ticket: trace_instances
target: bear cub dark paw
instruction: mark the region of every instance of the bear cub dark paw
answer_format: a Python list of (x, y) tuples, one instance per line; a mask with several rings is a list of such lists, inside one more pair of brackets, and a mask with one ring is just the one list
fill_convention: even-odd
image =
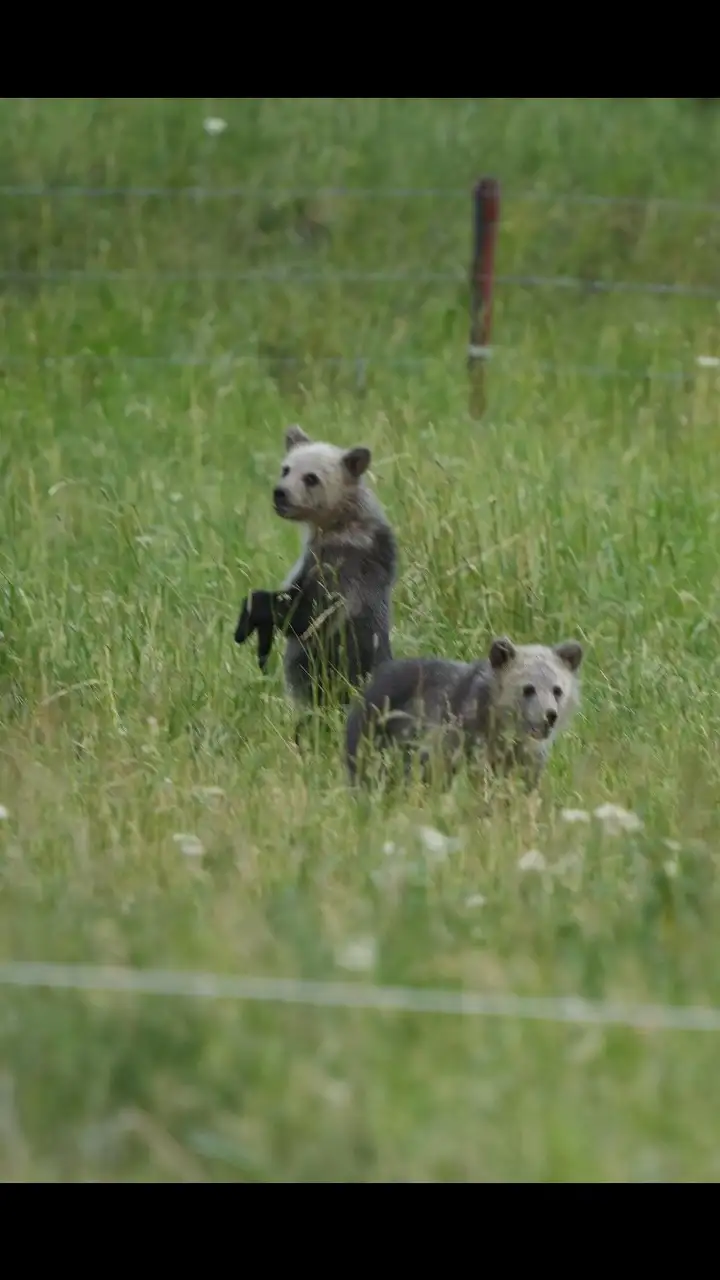
[(235, 632), (235, 643), (242, 644), (257, 631), (258, 637), (258, 664), (261, 671), (265, 671), (272, 647), (275, 629), (289, 630), (294, 634), (302, 634), (311, 623), (313, 611), (312, 601), (304, 597), (301, 590), (295, 586), (280, 592), (257, 591), (250, 593), (243, 604)]
[(261, 671), (265, 671), (272, 648), (275, 625), (273, 605), (274, 593), (263, 591), (252, 592), (244, 601), (234, 635), (236, 643), (243, 644), (257, 631), (257, 647), (258, 664)]

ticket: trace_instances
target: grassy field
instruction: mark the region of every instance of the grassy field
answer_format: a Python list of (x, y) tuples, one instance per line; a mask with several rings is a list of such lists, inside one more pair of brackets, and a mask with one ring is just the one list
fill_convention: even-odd
[[(203, 200), (142, 195), (0, 195), (0, 631), (0, 960), (77, 962), (647, 1002), (720, 1004), (719, 520), (718, 372), (708, 368), (679, 383), (662, 379), (719, 352), (720, 316), (716, 300), (500, 287), (493, 336), (507, 351), (491, 371), (486, 418), (469, 421), (465, 364), (471, 181), (494, 172), (506, 191), (497, 270), (506, 275), (572, 275), (720, 287), (720, 217), (710, 211), (522, 199), (524, 193), (584, 193), (720, 201), (720, 116), (679, 99), (4, 99), (0, 104), (0, 157), (5, 186), (241, 187), (244, 193)], [(716, 1180), (720, 1175), (720, 1081), (713, 1035), (111, 994), (2, 989), (0, 996), (0, 1177), (4, 1180), (504, 1180)], [(489, 813), (467, 776), (447, 794), (418, 791), (359, 805), (345, 787), (337, 718), (300, 758), (276, 656), (267, 679), (231, 635), (246, 590), (278, 583), (297, 550), (297, 532), (273, 517), (269, 498), (287, 422), (298, 420), (316, 437), (373, 447), (373, 479), (402, 543), (394, 649), (477, 656), (498, 631), (525, 642), (579, 636), (587, 646), (583, 711), (554, 756), (535, 806), (519, 795)], [(638, 815), (643, 829), (610, 835), (597, 820), (570, 826), (562, 812), (613, 803)], [(311, 193), (314, 188), (449, 188), (446, 194), (386, 198)], [(458, 273), (457, 281), (327, 279), (328, 272)], [(290, 284), (238, 277), (281, 266), (327, 277)], [(576, 366), (603, 366), (625, 377), (584, 377)], [(449, 838), (441, 854), (422, 838), (426, 827)], [(355, 368), (323, 360), (368, 359), (362, 388)], [(228, 121), (220, 137), (202, 130), (207, 115)], [(538, 871), (519, 865), (532, 849), (545, 859)]]

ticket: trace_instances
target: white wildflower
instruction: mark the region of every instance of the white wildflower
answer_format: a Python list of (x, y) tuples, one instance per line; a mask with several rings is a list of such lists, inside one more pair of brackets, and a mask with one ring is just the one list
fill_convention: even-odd
[(0, 805), (0, 821), (8, 820), (9, 816), (9, 811), (4, 805)]
[(695, 361), (699, 367), (706, 368), (720, 368), (720, 357), (712, 356), (698, 356)]
[(595, 816), (602, 824), (607, 835), (616, 836), (626, 832), (630, 833), (642, 830), (643, 824), (639, 817), (634, 813), (614, 804), (606, 804), (594, 810)]
[(442, 860), (450, 853), (460, 848), (460, 840), (450, 838), (434, 828), (422, 826), (418, 828), (418, 835), (427, 852), (435, 859)]
[(348, 970), (358, 972), (365, 972), (373, 969), (375, 965), (377, 956), (377, 945), (374, 939), (368, 937), (353, 940), (344, 945), (336, 955), (336, 963), (341, 967)]
[(547, 863), (542, 853), (537, 850), (530, 850), (521, 857), (517, 865), (521, 871), (533, 871), (540, 872), (547, 869)]
[(470, 909), (480, 908), (486, 905), (487, 899), (481, 894), (475, 894), (468, 897), (465, 906)]
[(173, 840), (178, 846), (180, 850), (185, 856), (192, 857), (197, 857), (202, 856), (204, 852), (204, 848), (202, 843), (197, 836), (187, 833), (178, 833), (173, 835)]
[(587, 811), (572, 809), (565, 809), (561, 811), (561, 820), (569, 825), (573, 825), (586, 824), (590, 822), (590, 815)]
[(224, 119), (217, 117), (207, 117), (203, 123), (203, 127), (206, 133), (210, 136), (218, 136), (224, 132), (228, 127), (227, 123)]
[(389, 841), (384, 843), (382, 851), (385, 856), (391, 856), (395, 854), (396, 850), (396, 846), (394, 842)]

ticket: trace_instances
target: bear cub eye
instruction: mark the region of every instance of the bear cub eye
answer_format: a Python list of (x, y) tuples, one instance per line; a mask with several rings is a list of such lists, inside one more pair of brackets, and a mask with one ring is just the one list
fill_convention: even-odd
[(282, 467), (281, 474), (282, 478), (286, 478), (290, 471), (290, 466), (286, 465)]
[(555, 698), (559, 701), (563, 695), (563, 689), (559, 686), (555, 686), (553, 689), (553, 694)]
[(313, 473), (309, 473), (304, 476), (304, 482), (307, 488), (311, 488), (316, 487), (319, 483), (319, 479), (317, 475)]
[(531, 684), (526, 684), (523, 688), (522, 692), (525, 698), (531, 698), (536, 692), (535, 686)]

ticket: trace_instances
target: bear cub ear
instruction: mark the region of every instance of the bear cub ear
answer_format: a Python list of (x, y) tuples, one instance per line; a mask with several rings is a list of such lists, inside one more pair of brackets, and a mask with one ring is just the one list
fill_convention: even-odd
[(285, 445), (288, 452), (299, 445), (311, 442), (310, 438), (299, 425), (294, 424), (287, 427), (285, 434)]
[(365, 447), (360, 446), (349, 450), (343, 456), (343, 463), (350, 476), (355, 479), (359, 479), (363, 473), (367, 471), (371, 461), (371, 451)]
[(568, 667), (572, 672), (576, 672), (580, 667), (582, 663), (584, 655), (584, 651), (582, 645), (576, 641), (567, 641), (559, 644), (554, 647), (554, 652), (564, 665)]
[(495, 638), (490, 649), (489, 658), (491, 665), (494, 670), (498, 670), (502, 668), (516, 656), (516, 648), (512, 641), (507, 637)]

